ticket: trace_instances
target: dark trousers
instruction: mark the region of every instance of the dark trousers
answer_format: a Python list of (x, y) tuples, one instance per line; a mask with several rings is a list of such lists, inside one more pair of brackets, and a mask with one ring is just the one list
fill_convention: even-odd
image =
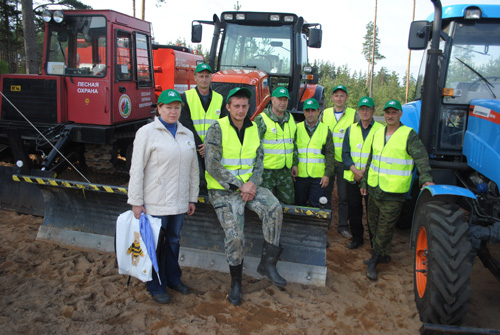
[[(359, 183), (351, 183), (346, 181), (346, 186), (348, 206), (348, 214), (350, 229), (353, 236), (353, 240), (358, 241), (363, 241), (364, 229), (362, 220), (363, 216), (363, 198), (360, 192)], [(365, 197), (365, 205), (367, 205), (368, 201), (367, 197)], [(370, 242), (371, 240), (371, 233), (370, 235)]]
[(343, 164), (335, 164), (335, 174), (330, 179), (329, 185), (325, 190), (330, 208), (331, 208), (331, 200), (333, 192), (335, 179), (337, 183), (338, 207), (338, 224), (337, 226), (338, 230), (348, 229), (348, 206), (346, 186), (347, 183), (343, 176), (344, 172)]
[(180, 233), (183, 225), (184, 215), (186, 214), (177, 214), (179, 215), (157, 216), (153, 216), (162, 220), (162, 224), (157, 249), (157, 254), (161, 286), (158, 280), (156, 273), (153, 271), (152, 281), (147, 282), (147, 288), (151, 295), (166, 293), (166, 285), (176, 285), (181, 283), (181, 277), (182, 273), (178, 261), (180, 246)]
[(295, 204), (299, 206), (307, 206), (307, 201), (309, 201), (310, 206), (320, 208), (319, 198), (323, 196), (327, 196), (325, 192), (326, 188), (321, 188), (320, 183), (322, 178), (305, 178), (297, 177), (295, 184)]

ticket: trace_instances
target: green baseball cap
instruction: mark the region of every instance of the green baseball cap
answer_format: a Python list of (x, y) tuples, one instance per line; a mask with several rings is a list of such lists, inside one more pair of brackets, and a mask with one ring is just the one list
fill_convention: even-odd
[(204, 63), (201, 63), (197, 65), (195, 70), (194, 73), (196, 73), (204, 71), (210, 71), (208, 72), (212, 73), (212, 69), (211, 68), (208, 64)]
[(246, 97), (251, 98), (252, 94), (250, 90), (248, 88), (244, 87), (237, 87), (233, 89), (228, 93), (226, 101), (228, 102), (230, 98), (231, 97), (238, 92), (243, 92)]
[(283, 87), (279, 87), (274, 90), (272, 94), (272, 97), (278, 97), (276, 98), (285, 97), (289, 99), (290, 99), (289, 92), (287, 88)]
[(335, 91), (340, 90), (344, 91), (347, 95), (348, 93), (348, 92), (347, 88), (343, 85), (338, 85), (334, 87), (332, 91), (332, 95)]
[(319, 108), (319, 104), (317, 100), (313, 98), (310, 98), (305, 101), (303, 106), (303, 110), (309, 109), (318, 110)]
[(176, 90), (172, 89), (168, 89), (168, 90), (163, 91), (160, 95), (157, 102), (159, 105), (159, 103), (168, 104), (177, 101), (182, 103), (183, 102), (180, 95)]
[(392, 99), (387, 102), (384, 107), (384, 111), (388, 108), (394, 108), (402, 111), (402, 107), (400, 102), (397, 100)]
[(375, 104), (374, 103), (373, 99), (370, 97), (366, 97), (366, 96), (360, 99), (357, 108), (364, 106), (371, 108), (373, 108)]

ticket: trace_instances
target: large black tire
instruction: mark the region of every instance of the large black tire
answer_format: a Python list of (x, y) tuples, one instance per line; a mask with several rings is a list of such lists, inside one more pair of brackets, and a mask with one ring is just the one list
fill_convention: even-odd
[(465, 213), (458, 205), (439, 201), (430, 201), (420, 206), (416, 215), (415, 226), (417, 237), (414, 264), (414, 289), (416, 305), (422, 322), (438, 324), (457, 325), (462, 322), (468, 310), (467, 304), (470, 294), (470, 279), (472, 272), (472, 264), (469, 255), (471, 247), (468, 237), (468, 225), (465, 219)]

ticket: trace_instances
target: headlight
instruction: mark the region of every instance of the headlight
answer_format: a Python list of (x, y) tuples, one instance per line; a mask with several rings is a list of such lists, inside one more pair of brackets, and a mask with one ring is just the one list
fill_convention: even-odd
[(481, 19), (482, 13), (481, 15), (481, 10), (478, 8), (469, 8), (467, 9), (466, 9), (464, 17), (466, 19)]
[(285, 22), (294, 22), (294, 17), (292, 16), (285, 16), (284, 19)]
[(278, 21), (280, 20), (280, 16), (278, 15), (271, 15), (270, 17), (270, 21)]
[(54, 12), (53, 17), (54, 21), (57, 23), (61, 23), (64, 19), (64, 15), (62, 11), (58, 10)]
[(245, 14), (237, 14), (236, 17), (237, 20), (245, 20), (246, 17)]
[(43, 21), (47, 23), (51, 21), (52, 17), (52, 12), (50, 10), (46, 9), (44, 9), (42, 13), (42, 17)]
[(224, 14), (224, 20), (228, 21), (233, 20), (234, 16), (233, 18), (233, 14)]

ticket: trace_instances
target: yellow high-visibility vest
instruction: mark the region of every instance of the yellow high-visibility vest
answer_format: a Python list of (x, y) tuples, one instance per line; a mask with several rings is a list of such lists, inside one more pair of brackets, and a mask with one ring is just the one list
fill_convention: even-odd
[(263, 137), (262, 142), (264, 153), (264, 169), (280, 169), (284, 167), (291, 168), (293, 163), (293, 152), (294, 146), (293, 141), (295, 137), (296, 129), (297, 128), (293, 117), (290, 113), (290, 120), (284, 124), (282, 129), (278, 122), (273, 121), (266, 113), (261, 113), (262, 119), (266, 125), (266, 131)]
[[(221, 162), (226, 169), (235, 177), (245, 183), (249, 180), (252, 175), (257, 155), (257, 151), (260, 145), (260, 139), (257, 125), (253, 122), (251, 127), (246, 128), (244, 137), (243, 144), (239, 140), (238, 135), (232, 125), (230, 124), (229, 117), (225, 117), (217, 121), (221, 127), (222, 137), (222, 158)], [(224, 189), (217, 180), (212, 177), (209, 173), (205, 171), (208, 189)]]
[[(350, 151), (350, 155), (356, 169), (361, 170), (365, 168), (370, 152), (373, 140), (373, 136), (378, 129), (383, 127), (383, 125), (375, 121), (368, 134), (364, 140), (363, 137), (361, 126), (358, 122), (350, 126), (349, 137)], [(354, 181), (354, 173), (350, 170), (344, 170), (344, 179), (350, 181)]]
[(409, 191), (411, 185), (412, 173), (414, 166), (414, 162), (411, 156), (407, 152), (407, 141), (412, 128), (402, 125), (393, 133), (389, 140), (385, 144), (385, 127), (379, 129), (374, 135), (372, 147), (372, 160), (369, 169), (367, 184), (373, 188), (379, 186), (382, 191), (392, 193), (405, 193)]
[(307, 177), (320, 178), (324, 176), (326, 163), (325, 156), (322, 152), (323, 146), (325, 145), (327, 138), (329, 129), (326, 125), (320, 122), (312, 136), (312, 137), (309, 136), (305, 127), (305, 122), (302, 122), (297, 125), (297, 134), (296, 143), (298, 151), (298, 156), (299, 160), (298, 167), (298, 177), (307, 178)]
[(215, 121), (219, 119), (221, 113), (221, 109), (223, 98), (218, 92), (212, 91), (212, 97), (211, 102), (207, 111), (205, 112), (201, 101), (196, 89), (192, 89), (185, 92), (186, 98), (191, 114), (191, 118), (193, 122), (194, 128), (201, 139), (203, 143), (208, 130), (208, 129)]
[(351, 108), (346, 108), (344, 115), (340, 118), (338, 123), (335, 117), (333, 107), (323, 110), (323, 115), (322, 122), (326, 124), (329, 128), (331, 132), (335, 148), (335, 160), (342, 163), (342, 146), (345, 132), (348, 127), (355, 122), (356, 110)]

